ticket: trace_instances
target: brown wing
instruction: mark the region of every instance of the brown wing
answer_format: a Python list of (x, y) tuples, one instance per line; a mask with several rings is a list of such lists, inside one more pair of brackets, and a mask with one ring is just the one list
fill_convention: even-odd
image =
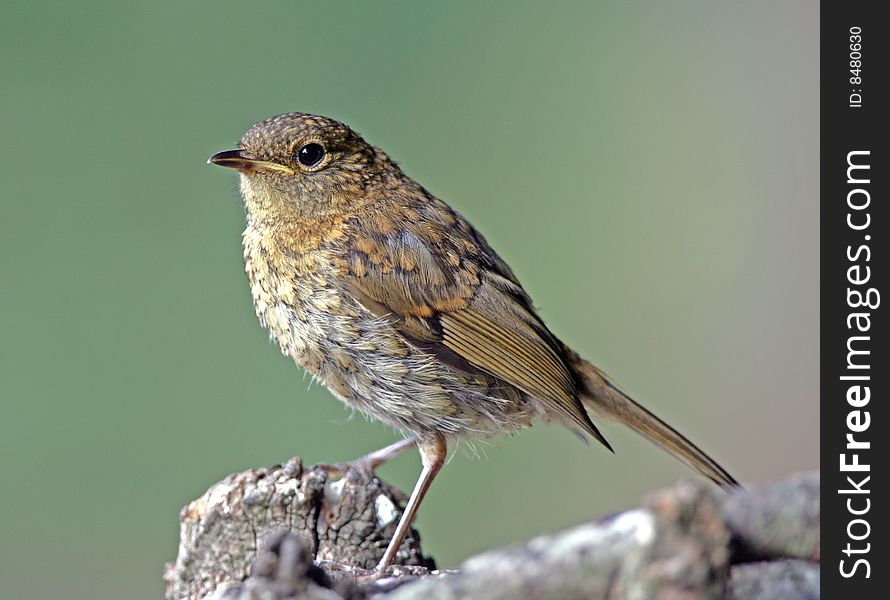
[[(347, 258), (348, 270), (346, 285), (364, 306), (376, 315), (388, 317), (399, 332), (411, 343), (435, 355), (453, 367), (465, 370), (479, 369), (541, 401), (568, 426), (594, 436), (608, 447), (608, 444), (590, 420), (577, 397), (574, 377), (565, 362), (560, 344), (533, 312), (530, 301), (507, 266), (468, 223), (441, 202), (431, 198), (424, 207), (401, 215), (381, 214), (356, 229)], [(394, 228), (390, 219), (396, 219), (402, 229)]]

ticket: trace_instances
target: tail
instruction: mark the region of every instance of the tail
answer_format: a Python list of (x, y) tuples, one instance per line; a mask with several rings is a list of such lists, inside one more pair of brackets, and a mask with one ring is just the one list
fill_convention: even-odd
[(723, 468), (714, 460), (684, 436), (629, 397), (612, 383), (602, 371), (583, 359), (568, 348), (567, 350), (570, 361), (580, 380), (579, 397), (585, 408), (600, 416), (618, 421), (638, 432), (717, 484), (723, 486), (740, 487), (739, 483)]

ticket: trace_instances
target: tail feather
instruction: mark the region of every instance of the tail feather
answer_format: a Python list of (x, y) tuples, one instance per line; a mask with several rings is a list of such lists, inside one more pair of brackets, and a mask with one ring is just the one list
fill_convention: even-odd
[(581, 381), (580, 398), (585, 408), (600, 416), (618, 421), (638, 432), (717, 484), (722, 486), (739, 487), (739, 483), (720, 465), (688, 439), (652, 413), (629, 397), (610, 381), (601, 370), (581, 358), (576, 353), (569, 351), (573, 366)]

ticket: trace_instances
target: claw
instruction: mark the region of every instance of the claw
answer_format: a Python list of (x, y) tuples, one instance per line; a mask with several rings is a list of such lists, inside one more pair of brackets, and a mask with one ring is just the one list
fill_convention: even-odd
[(340, 478), (345, 477), (351, 472), (355, 472), (373, 477), (375, 474), (375, 466), (365, 458), (353, 461), (329, 464), (320, 464), (315, 466), (325, 471), (330, 476), (334, 476)]
[(377, 468), (386, 462), (399, 455), (408, 449), (415, 446), (416, 440), (416, 436), (410, 436), (391, 445), (350, 462), (318, 465), (318, 467), (324, 470), (330, 475), (340, 477), (344, 477), (351, 471), (356, 471), (363, 474), (368, 474), (373, 477)]

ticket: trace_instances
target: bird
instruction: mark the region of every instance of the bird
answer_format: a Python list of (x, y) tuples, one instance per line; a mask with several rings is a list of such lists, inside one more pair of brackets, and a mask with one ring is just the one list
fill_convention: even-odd
[(447, 458), (448, 449), (461, 441), (512, 433), (538, 422), (558, 422), (585, 439), (593, 438), (613, 451), (591, 417), (615, 420), (635, 430), (720, 486), (732, 488), (740, 485), (723, 467), (689, 440), (626, 394), (603, 372), (561, 341), (544, 323), (512, 270), (467, 219), (404, 173), (394, 160), (342, 122), (318, 115), (294, 112), (268, 118), (249, 127), (235, 149), (216, 153), (207, 162), (237, 171), (247, 221), (242, 237), (244, 261), (256, 315), (285, 355), (295, 361), (345, 404), (402, 432), (405, 438), (354, 461), (337, 465), (335, 470), (361, 469), (372, 472), (385, 462), (416, 446), (423, 467), (392, 537), (373, 573), (381, 574), (392, 563), (426, 493)]

